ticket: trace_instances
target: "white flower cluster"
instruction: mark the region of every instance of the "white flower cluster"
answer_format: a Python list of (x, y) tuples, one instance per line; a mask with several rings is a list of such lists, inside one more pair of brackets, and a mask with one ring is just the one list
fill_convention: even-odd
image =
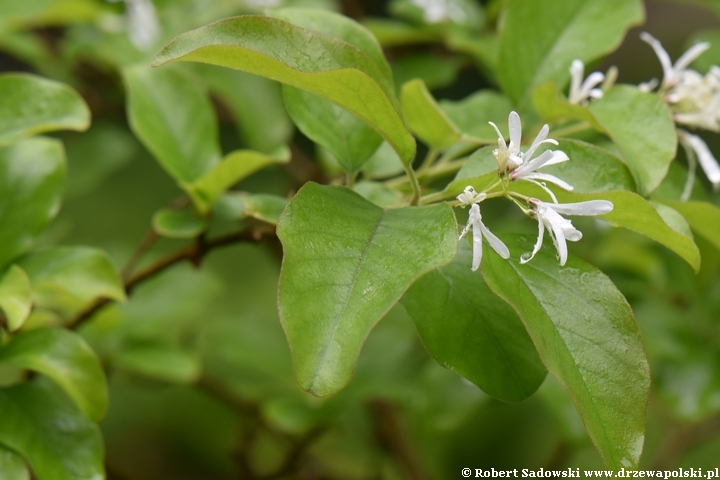
[[(546, 228), (556, 248), (561, 266), (567, 262), (567, 248), (566, 241), (579, 241), (583, 234), (573, 226), (571, 222), (560, 214), (589, 216), (606, 214), (613, 209), (613, 203), (603, 200), (597, 200), (575, 203), (559, 204), (555, 195), (543, 182), (550, 182), (566, 190), (573, 190), (572, 186), (553, 175), (535, 172), (540, 168), (570, 160), (564, 152), (557, 150), (546, 150), (533, 159), (534, 154), (542, 144), (559, 145), (556, 140), (547, 138), (549, 131), (548, 124), (543, 127), (525, 153), (520, 151), (522, 129), (519, 115), (514, 111), (509, 114), (508, 124), (510, 135), (510, 143), (506, 144), (504, 137), (494, 123), (490, 122), (498, 134), (498, 147), (493, 153), (498, 163), (498, 175), (511, 181), (523, 180), (531, 182), (539, 186), (549, 194), (554, 203), (544, 202), (534, 198), (528, 199), (525, 213), (538, 221), (538, 238), (532, 252), (523, 254), (520, 263), (528, 263), (541, 248)], [(489, 231), (482, 221), (479, 205), (487, 196), (484, 192), (477, 193), (472, 186), (468, 186), (457, 198), (461, 204), (471, 206), (468, 223), (460, 235), (462, 239), (472, 228), (473, 236), (473, 254), (472, 271), (478, 270), (482, 255), (482, 238), (485, 237), (490, 245), (501, 257), (506, 259), (510, 257), (509, 250), (503, 242)]]
[[(659, 85), (659, 92), (671, 109), (676, 123), (684, 126), (708, 130), (720, 133), (720, 68), (716, 66), (711, 67), (708, 73), (703, 75), (696, 71), (688, 68), (691, 62), (711, 46), (706, 42), (697, 43), (689, 49), (673, 64), (668, 54), (657, 39), (644, 31), (640, 37), (653, 48), (663, 68), (663, 78), (660, 83), (655, 79), (639, 86), (642, 91), (651, 91)], [(696, 162), (699, 162), (706, 175), (716, 190), (720, 188), (720, 167), (702, 138), (680, 129), (678, 137), (688, 153), (688, 161), (690, 173), (682, 199), (687, 200), (692, 189)]]
[(445, 22), (449, 20), (460, 24), (465, 22), (467, 16), (465, 12), (461, 7), (451, 0), (412, 0), (412, 3), (423, 11), (423, 17), (425, 22), (429, 24), (435, 24)]

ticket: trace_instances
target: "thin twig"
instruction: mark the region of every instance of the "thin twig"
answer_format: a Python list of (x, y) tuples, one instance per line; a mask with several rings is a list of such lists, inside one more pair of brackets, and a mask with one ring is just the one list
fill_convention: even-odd
[(124, 281), (130, 278), (134, 270), (144, 257), (151, 249), (159, 239), (160, 237), (154, 230), (150, 229), (143, 238), (121, 271), (121, 277)]

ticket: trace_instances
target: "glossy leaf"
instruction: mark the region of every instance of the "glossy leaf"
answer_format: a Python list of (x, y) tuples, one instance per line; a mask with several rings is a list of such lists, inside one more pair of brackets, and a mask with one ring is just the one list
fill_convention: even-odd
[(266, 194), (249, 194), (245, 192), (228, 192), (219, 199), (215, 206), (214, 210), (217, 215), (234, 220), (239, 220), (250, 217), (272, 224), (277, 224), (282, 213), (289, 201), (286, 198), (274, 195)]
[(552, 82), (547, 82), (538, 86), (533, 92), (533, 105), (537, 111), (545, 121), (572, 120), (577, 120), (589, 122), (596, 130), (603, 132), (603, 128), (597, 121), (594, 116), (586, 106), (574, 104), (570, 104), (566, 98), (562, 96), (556, 83)]
[(22, 457), (13, 451), (7, 449), (0, 445), (0, 479), (5, 480), (30, 480), (30, 474)]
[(672, 116), (666, 104), (657, 95), (643, 92), (632, 86), (616, 86), (604, 94), (603, 98), (590, 104), (589, 108), (603, 129), (614, 142), (635, 178), (640, 193), (646, 195), (655, 189), (666, 175), (670, 163), (675, 158), (677, 143), (677, 136)]
[(549, 80), (563, 86), (570, 77), (569, 68), (572, 61), (578, 59), (588, 62), (612, 51), (619, 46), (628, 28), (641, 23), (644, 19), (643, 3), (638, 0), (546, 0), (539, 2), (535, 0), (510, 0), (506, 9), (500, 38), (498, 76), (505, 91), (515, 102), (528, 103), (534, 88)]
[(82, 98), (76, 91), (64, 84), (33, 75), (21, 73), (0, 74), (0, 145), (7, 145), (23, 138), (45, 132), (60, 130), (84, 131), (90, 126), (90, 111)]
[(193, 182), (181, 185), (191, 197), (199, 210), (203, 213), (207, 212), (219, 195), (237, 183), (263, 168), (275, 164), (287, 163), (290, 159), (290, 151), (284, 147), (270, 154), (266, 154), (248, 150), (239, 150), (230, 153), (218, 164), (208, 172)]
[(716, 248), (720, 249), (720, 208), (708, 202), (690, 201), (692, 202), (665, 202), (681, 214), (686, 219), (693, 231), (715, 246)]
[(505, 401), (514, 402), (522, 401), (532, 395), (544, 380), (546, 371), (524, 326), (515, 312), (492, 292), (478, 272), (471, 272), (472, 252), (466, 242), (461, 242), (459, 251), (453, 263), (430, 272), (416, 281), (403, 297), (402, 303), (414, 321), (423, 344), (436, 361), (464, 376), (490, 395)]
[(207, 222), (190, 209), (183, 209), (179, 210), (173, 209), (165, 208), (156, 212), (152, 218), (152, 226), (154, 231), (160, 235), (170, 238), (178, 238), (183, 239), (196, 237), (206, 230), (208, 226)]
[(441, 109), (430, 93), (422, 80), (416, 79), (403, 84), (401, 92), (401, 102), (406, 121), (411, 131), (430, 147), (436, 149), (447, 147), (460, 139), (460, 134), (455, 126)]
[(0, 349), (0, 362), (7, 363), (46, 375), (62, 388), (89, 420), (96, 422), (104, 417), (108, 406), (108, 394), (105, 376), (98, 358), (82, 337), (76, 333), (64, 329), (48, 328), (40, 328), (19, 333), (6, 345)]
[(345, 172), (352, 174), (364, 166), (383, 141), (382, 137), (375, 132), (370, 126), (351, 113), (327, 100), (302, 90), (287, 85), (282, 87), (287, 110), (297, 127), (309, 138), (325, 148), (334, 156)]
[[(405, 127), (391, 81), (386, 77), (373, 60), (357, 48), (330, 35), (301, 28), (280, 20), (267, 17), (244, 16), (222, 20), (179, 36), (156, 57), (154, 65), (159, 66), (172, 61), (194, 61), (224, 66), (267, 77), (323, 97), (350, 111), (369, 124), (390, 142), (405, 162), (411, 161), (415, 153), (415, 142)], [(236, 35), (241, 30), (244, 35)]]
[[(697, 247), (691, 237), (672, 228), (649, 202), (638, 195), (628, 191), (611, 191), (589, 194), (581, 194), (553, 189), (560, 203), (571, 203), (597, 199), (604, 199), (612, 202), (614, 206), (613, 210), (609, 213), (599, 217), (614, 226), (626, 228), (652, 239), (673, 251), (686, 261), (696, 272), (700, 266), (700, 255)], [(527, 182), (518, 182), (512, 185), (512, 190), (520, 192), (530, 196), (550, 201), (547, 195), (538, 187)]]
[(135, 134), (169, 174), (177, 181), (189, 183), (196, 180), (209, 171), (219, 162), (221, 154), (218, 144), (217, 123), (212, 106), (204, 91), (186, 75), (175, 69), (153, 69), (143, 66), (135, 66), (122, 70), (127, 92), (127, 109), (130, 126)]
[(0, 268), (13, 258), (29, 249), (48, 224), (57, 214), (60, 206), (65, 177), (65, 160), (62, 145), (59, 141), (43, 138), (35, 138), (22, 141), (13, 145), (0, 148), (0, 225)]
[(505, 95), (489, 90), (482, 90), (458, 102), (442, 100), (439, 103), (443, 111), (462, 133), (484, 143), (497, 144), (497, 135), (494, 129), (488, 124), (489, 120), (501, 126), (506, 124), (508, 115), (513, 108), (511, 101)]
[(36, 301), (43, 304), (43, 300), (52, 302), (57, 294), (66, 295), (85, 303), (97, 298), (107, 298), (120, 301), (124, 301), (126, 297), (125, 290), (117, 270), (106, 253), (98, 249), (87, 247), (56, 247), (31, 253), (21, 258), (18, 263), (27, 273), (33, 286), (33, 294)]
[(27, 460), (38, 480), (83, 480), (104, 478), (103, 445), (101, 434), (98, 426), (84, 418), (72, 402), (55, 386), (51, 382), (34, 381), (7, 388), (0, 389), (0, 409), (3, 413), (3, 420), (0, 424), (0, 443), (23, 455)]
[(346, 188), (322, 186), (309, 182), (301, 189), (285, 211), (278, 226), (278, 235), (284, 247), (284, 258), (280, 281), (278, 302), (280, 315), (292, 352), (296, 378), (302, 388), (318, 396), (329, 396), (341, 389), (350, 379), (363, 342), (374, 325), (397, 301), (414, 280), (424, 273), (451, 261), (457, 249), (457, 232), (454, 216), (447, 205), (383, 210)]
[(650, 374), (638, 328), (628, 303), (610, 280), (600, 271), (573, 256), (569, 257), (566, 267), (559, 267), (553, 247), (547, 244), (531, 262), (521, 266), (518, 255), (531, 247), (536, 239), (530, 237), (506, 236), (504, 240), (512, 252), (511, 260), (505, 260), (490, 249), (483, 259), (482, 273), (490, 288), (514, 308), (524, 323), (546, 367), (568, 389), (592, 439), (608, 467), (614, 469), (637, 467), (644, 442), (645, 413), (649, 392)]
[(4, 274), (0, 279), (0, 308), (7, 319), (8, 330), (12, 332), (18, 330), (27, 318), (30, 313), (32, 305), (31, 290), (30, 280), (24, 270), (16, 265), (12, 265)]
[(174, 347), (161, 345), (138, 345), (124, 349), (114, 357), (113, 364), (116, 368), (152, 379), (173, 383), (188, 384), (195, 382), (200, 377), (201, 367), (197, 356)]

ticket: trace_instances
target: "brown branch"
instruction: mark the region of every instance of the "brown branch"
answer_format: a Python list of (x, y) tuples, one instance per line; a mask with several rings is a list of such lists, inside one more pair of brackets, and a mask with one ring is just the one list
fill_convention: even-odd
[[(200, 237), (191, 245), (168, 255), (155, 262), (131, 277), (124, 281), (125, 292), (129, 295), (137, 285), (181, 261), (190, 261), (194, 265), (199, 266), (204, 257), (211, 251), (217, 248), (244, 242), (258, 243), (265, 235), (274, 234), (274, 228), (269, 227), (242, 231), (218, 237), (210, 240)], [(114, 301), (107, 298), (99, 298), (66, 324), (66, 328), (75, 329), (91, 318), (102, 309)]]
[(671, 435), (668, 438), (658, 450), (652, 463), (651, 469), (656, 470), (666, 470), (675, 468), (679, 463), (688, 451), (712, 439), (720, 434), (720, 413), (700, 423), (689, 425), (681, 426)]

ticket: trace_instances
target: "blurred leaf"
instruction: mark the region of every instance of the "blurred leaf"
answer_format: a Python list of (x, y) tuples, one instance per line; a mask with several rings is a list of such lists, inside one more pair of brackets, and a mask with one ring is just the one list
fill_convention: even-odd
[[(559, 266), (552, 246), (546, 245), (530, 263), (521, 266), (515, 255), (506, 261), (490, 249), (483, 258), (482, 273), (491, 289), (515, 309), (524, 323), (547, 369), (560, 380), (570, 392), (590, 436), (610, 469), (633, 468), (638, 464), (644, 440), (645, 413), (650, 383), (650, 374), (638, 328), (628, 303), (610, 280), (602, 272), (570, 255), (565, 268)], [(507, 236), (503, 238), (513, 252), (525, 250), (534, 242), (534, 238)]]
[(285, 110), (281, 89), (277, 83), (265, 78), (242, 72), (210, 65), (198, 65), (199, 74), (207, 84), (212, 93), (218, 96), (223, 103), (231, 110), (242, 140), (251, 149), (266, 153), (270, 153), (287, 144), (291, 139), (293, 132), (293, 125)]
[(272, 224), (277, 224), (282, 213), (288, 202), (287, 198), (268, 194), (249, 194), (245, 192), (229, 192), (219, 198), (214, 210), (220, 216), (234, 220), (239, 220), (250, 217)]
[(154, 231), (160, 235), (170, 238), (177, 238), (181, 239), (194, 238), (198, 236), (208, 228), (208, 223), (189, 208), (179, 210), (175, 209), (164, 208), (157, 211), (152, 218), (152, 226)]
[[(668, 201), (673, 202), (679, 202), (684, 192), (688, 177), (688, 170), (678, 161), (671, 162), (666, 176), (658, 187), (652, 193), (652, 198), (664, 202)], [(699, 178), (696, 177), (691, 191), (690, 200), (707, 201), (708, 196)]]
[(702, 202), (692, 201), (690, 202), (666, 202), (686, 219), (690, 226), (695, 232), (703, 237), (717, 248), (720, 249), (720, 208), (708, 202)]
[(448, 87), (454, 83), (463, 64), (467, 62), (458, 56), (442, 57), (430, 53), (420, 52), (403, 57), (395, 61), (392, 66), (396, 89), (399, 91), (402, 85), (414, 79), (419, 79), (423, 81), (428, 89), (434, 89)]
[(534, 89), (532, 99), (534, 107), (545, 121), (572, 120), (586, 121), (594, 128), (600, 132), (604, 131), (603, 127), (599, 124), (595, 117), (586, 106), (574, 104), (570, 104), (567, 99), (561, 93), (556, 82), (549, 81), (542, 84)]
[(573, 403), (573, 399), (563, 385), (554, 376), (549, 376), (538, 390), (538, 395), (543, 399), (555, 418), (564, 438), (568, 441), (574, 444), (579, 444), (587, 439), (587, 435), (585, 431), (583, 421)]
[(378, 40), (383, 47), (421, 43), (429, 43), (437, 40), (437, 35), (433, 32), (421, 27), (414, 26), (403, 22), (385, 18), (371, 18), (363, 18), (363, 24)]
[[(609, 213), (598, 217), (614, 226), (626, 228), (645, 236), (665, 246), (681, 257), (697, 272), (700, 266), (700, 258), (699, 251), (692, 238), (676, 230), (665, 221), (655, 208), (648, 201), (636, 194), (628, 191), (611, 191), (589, 194), (573, 193), (551, 188), (556, 195), (559, 203), (571, 203), (599, 199), (611, 201), (615, 208)], [(543, 198), (550, 201), (546, 193), (539, 187), (528, 182), (516, 182), (511, 189), (536, 198)]]
[(445, 40), (446, 47), (451, 50), (463, 53), (470, 56), (474, 59), (477, 66), (493, 84), (496, 84), (499, 40), (496, 32), (486, 32), (480, 33), (468, 31), (460, 29), (452, 29)]
[(688, 223), (682, 215), (676, 210), (666, 205), (650, 200), (649, 203), (654, 207), (665, 223), (677, 232), (686, 236), (691, 239), (694, 239)]
[(505, 401), (518, 402), (530, 397), (545, 379), (546, 371), (525, 328), (515, 312), (489, 289), (480, 275), (470, 269), (472, 253), (465, 242), (461, 242), (459, 251), (453, 263), (430, 272), (417, 280), (403, 296), (402, 303), (414, 321), (424, 345), (433, 358), (445, 367), (455, 371), (474, 383), (489, 395)]
[(62, 145), (59, 141), (45, 138), (33, 138), (5, 147), (0, 147), (0, 224), (0, 268), (13, 258), (30, 248), (36, 239), (58, 212), (65, 178), (65, 160)]
[(416, 79), (403, 84), (401, 92), (401, 102), (406, 121), (410, 130), (432, 149), (440, 149), (448, 146), (460, 139), (460, 133), (441, 109), (426, 87), (422, 80)]
[(483, 8), (473, 0), (444, 0), (425, 7), (412, 0), (391, 0), (387, 9), (393, 14), (402, 17), (419, 24), (424, 23), (448, 28), (460, 26), (475, 30), (482, 28), (484, 21)]
[(280, 282), (278, 302), (280, 315), (292, 350), (297, 381), (302, 388), (318, 396), (328, 396), (340, 390), (350, 379), (356, 359), (365, 338), (374, 325), (401, 296), (415, 278), (428, 271), (451, 261), (457, 248), (456, 225), (454, 216), (447, 205), (383, 210), (347, 189), (307, 183), (285, 209), (278, 226), (278, 235), (283, 244), (285, 254)]
[(439, 102), (442, 109), (461, 132), (476, 139), (482, 143), (497, 144), (497, 135), (494, 129), (487, 122), (492, 121), (500, 126), (507, 124), (507, 117), (512, 108), (512, 104), (506, 96), (491, 90), (482, 90), (458, 102), (443, 100)]
[(270, 155), (248, 150), (238, 150), (230, 153), (218, 164), (214, 166), (211, 170), (192, 182), (180, 184), (186, 190), (201, 213), (209, 211), (216, 199), (224, 192), (231, 187), (264, 167), (275, 164), (286, 163), (290, 160), (290, 151), (285, 147), (281, 147)]
[(643, 3), (638, 0), (545, 0), (541, 2), (534, 0), (509, 0), (504, 16), (500, 41), (498, 77), (508, 96), (516, 103), (528, 103), (535, 87), (549, 80), (564, 86), (569, 78), (569, 68), (572, 61), (578, 59), (588, 62), (612, 51), (619, 46), (628, 28), (641, 23), (644, 19)]
[(327, 149), (339, 163), (345, 172), (352, 174), (358, 171), (369, 159), (383, 141), (382, 137), (375, 132), (370, 126), (351, 113), (327, 100), (302, 90), (284, 85), (283, 94), (287, 110), (297, 127), (310, 139)]
[(18, 330), (23, 324), (30, 313), (32, 307), (31, 288), (30, 280), (24, 270), (16, 265), (12, 265), (4, 274), (0, 279), (0, 308), (4, 313), (7, 319), (8, 330), (12, 332)]
[(188, 384), (195, 382), (200, 377), (201, 371), (200, 361), (196, 355), (168, 345), (137, 345), (125, 348), (113, 357), (113, 364), (116, 368), (150, 378), (171, 383)]
[(378, 206), (384, 208), (399, 208), (407, 205), (406, 201), (402, 194), (395, 190), (389, 188), (378, 182), (365, 181), (354, 184), (353, 190), (364, 198)]
[[(271, 78), (325, 98), (352, 112), (372, 126), (392, 145), (405, 162), (411, 161), (415, 154), (415, 142), (405, 128), (392, 84), (372, 59), (348, 43), (325, 34), (307, 30), (273, 18), (246, 16), (223, 20), (179, 36), (156, 57), (154, 65), (159, 66), (172, 61), (196, 61), (224, 66)], [(243, 36), (235, 35), (238, 30), (245, 32)]]
[(0, 444), (0, 480), (30, 480), (30, 473), (28, 470), (22, 457), (10, 450), (3, 448)]
[(55, 247), (27, 254), (17, 262), (27, 272), (33, 287), (33, 299), (38, 305), (60, 310), (66, 300), (81, 303), (73, 306), (82, 307), (88, 302), (98, 298), (105, 298), (121, 301), (126, 299), (125, 290), (117, 270), (105, 252), (91, 247)]
[(3, 420), (0, 424), (0, 443), (23, 455), (27, 460), (38, 480), (80, 480), (104, 478), (103, 451), (103, 443), (99, 428), (85, 418), (61, 391), (50, 382), (33, 381), (0, 390), (0, 409), (3, 413)]
[(218, 143), (217, 121), (211, 104), (205, 92), (201, 89), (189, 78), (176, 69), (169, 68), (157, 70), (142, 66), (124, 68), (123, 74), (128, 96), (127, 107), (130, 126), (135, 134), (169, 174), (179, 182), (191, 183), (210, 171), (220, 160), (221, 154)]
[(81, 96), (67, 85), (33, 75), (22, 73), (8, 73), (0, 75), (0, 145), (6, 145), (32, 135), (59, 130), (68, 130), (85, 131), (90, 125), (90, 111)]
[(675, 157), (677, 144), (677, 136), (673, 119), (670, 110), (660, 97), (654, 94), (645, 93), (632, 86), (620, 85), (611, 89), (600, 99), (590, 104), (589, 109), (620, 151), (625, 162), (635, 178), (640, 194), (647, 195), (659, 185), (666, 174), (670, 164)]
[(81, 336), (68, 330), (52, 328), (40, 328), (20, 333), (0, 349), (0, 362), (4, 362), (48, 376), (62, 388), (90, 421), (97, 422), (105, 416), (108, 406), (108, 395), (105, 375), (98, 358)]
[(101, 7), (97, 3), (91, 0), (34, 0), (27, 2), (10, 0), (0, 3), (0, 31), (4, 31), (16, 29), (88, 22), (94, 19)]
[(389, 143), (384, 141), (378, 148), (363, 167), (363, 175), (369, 178), (387, 178), (401, 173), (404, 169), (402, 161)]

